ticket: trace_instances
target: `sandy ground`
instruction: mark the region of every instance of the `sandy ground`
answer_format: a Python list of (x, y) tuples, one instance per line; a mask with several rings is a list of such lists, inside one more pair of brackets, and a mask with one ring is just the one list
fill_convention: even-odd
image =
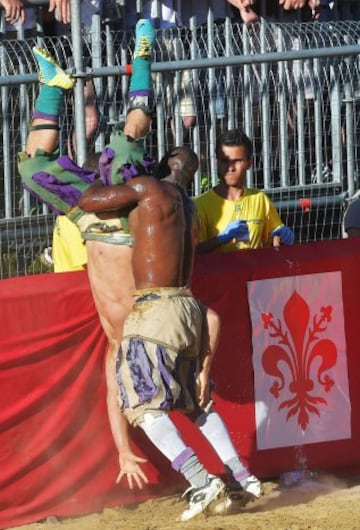
[(153, 499), (138, 505), (124, 506), (118, 508), (106, 509), (103, 512), (77, 518), (67, 518), (53, 521), (51, 517), (47, 522), (37, 523), (14, 528), (13, 530), (181, 530), (330, 530), (360, 530), (360, 477), (344, 479), (337, 479), (333, 477), (324, 476), (310, 482), (305, 482), (283, 490), (276, 482), (265, 482), (265, 493), (263, 497), (237, 509), (235, 513), (224, 515), (201, 515), (185, 524), (176, 520), (185, 507), (185, 502), (177, 495)]

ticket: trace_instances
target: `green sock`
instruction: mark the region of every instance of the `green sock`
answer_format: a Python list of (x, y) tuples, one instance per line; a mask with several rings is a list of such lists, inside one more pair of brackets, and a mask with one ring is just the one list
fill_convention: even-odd
[(138, 57), (134, 59), (132, 67), (132, 72), (129, 90), (129, 93), (143, 91), (152, 91), (151, 63), (151, 61)]
[(57, 87), (50, 87), (46, 85), (41, 85), (39, 94), (36, 101), (35, 106), (35, 110), (36, 114), (44, 114), (48, 115), (57, 116), (57, 117), (61, 115), (64, 102), (64, 92), (61, 88)]

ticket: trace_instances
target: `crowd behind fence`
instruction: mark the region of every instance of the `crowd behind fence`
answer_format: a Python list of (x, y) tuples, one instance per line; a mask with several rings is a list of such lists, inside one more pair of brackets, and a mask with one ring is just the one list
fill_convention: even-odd
[[(226, 128), (242, 127), (253, 141), (254, 161), (247, 178), (247, 186), (265, 190), (275, 203), (284, 222), (294, 229), (297, 242), (305, 243), (318, 240), (341, 237), (341, 217), (347, 201), (359, 187), (360, 167), (359, 153), (360, 139), (359, 109), (360, 105), (360, 22), (268, 23), (264, 20), (248, 27), (229, 18), (220, 24), (209, 24), (191, 28), (175, 28), (157, 31), (153, 69), (156, 106), (151, 132), (147, 140), (148, 152), (160, 158), (169, 147), (185, 143), (193, 148), (200, 156), (200, 167), (191, 192), (194, 197), (217, 182), (215, 146), (219, 133)], [(43, 258), (43, 250), (50, 245), (54, 218), (50, 211), (23, 191), (17, 168), (17, 152), (24, 150), (37, 84), (36, 64), (31, 49), (36, 44), (44, 46), (80, 79), (79, 71), (74, 69), (72, 39), (62, 37), (46, 37), (40, 34), (31, 38), (0, 41), (1, 136), (0, 149), (3, 171), (0, 187), (0, 226), (1, 278), (49, 270)], [(128, 79), (124, 72), (124, 65), (131, 62), (134, 39), (134, 31), (116, 30), (96, 19), (91, 34), (82, 34), (81, 41), (86, 54), (93, 59), (86, 76), (94, 80), (101, 118), (94, 144), (89, 149), (101, 150), (107, 144), (113, 122), (124, 120)], [(66, 139), (74, 127), (75, 118), (84, 114), (83, 102), (73, 101), (69, 94), (62, 122), (61, 152), (66, 152)], [(194, 108), (196, 118), (189, 128), (183, 124), (184, 104)]]

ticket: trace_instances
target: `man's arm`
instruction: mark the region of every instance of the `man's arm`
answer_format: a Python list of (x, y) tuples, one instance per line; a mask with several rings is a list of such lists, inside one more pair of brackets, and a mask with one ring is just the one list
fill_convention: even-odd
[(213, 310), (205, 306), (202, 306), (203, 310), (206, 314), (206, 323), (204, 323), (202, 342), (202, 361), (201, 370), (198, 375), (197, 380), (197, 397), (199, 406), (204, 409), (210, 402), (210, 375), (212, 363), (219, 344), (221, 325), (221, 321), (219, 315)]
[(246, 221), (242, 220), (235, 220), (230, 222), (224, 230), (215, 236), (201, 242), (197, 247), (196, 252), (199, 253), (207, 253), (212, 251), (225, 244), (229, 243), (234, 238), (238, 241), (249, 241), (249, 232), (248, 227)]
[(117, 398), (118, 394), (118, 390), (115, 375), (115, 359), (114, 352), (111, 346), (110, 346), (106, 356), (106, 371), (107, 393), (107, 407), (110, 426), (115, 444), (119, 453), (119, 462), (120, 470), (116, 482), (117, 484), (126, 475), (130, 490), (136, 487), (142, 489), (144, 484), (148, 484), (148, 478), (139, 465), (145, 463), (146, 459), (138, 456), (132, 451), (128, 429), (128, 423), (126, 418), (120, 409)]
[(116, 211), (136, 206), (149, 189), (149, 186), (153, 180), (151, 177), (133, 177), (128, 183), (106, 186), (100, 181), (89, 187), (82, 196), (79, 201), (79, 206), (83, 211), (96, 213), (103, 212)]
[(213, 237), (207, 240), (203, 241), (199, 243), (196, 249), (196, 253), (208, 253), (213, 251), (220, 247), (222, 245), (216, 236)]
[(266, 200), (268, 203), (268, 216), (266, 225), (268, 233), (266, 235), (267, 239), (263, 242), (265, 247), (271, 245), (275, 247), (282, 245), (292, 245), (294, 242), (294, 233), (289, 227), (285, 226), (281, 219), (279, 214), (273, 202), (266, 196)]

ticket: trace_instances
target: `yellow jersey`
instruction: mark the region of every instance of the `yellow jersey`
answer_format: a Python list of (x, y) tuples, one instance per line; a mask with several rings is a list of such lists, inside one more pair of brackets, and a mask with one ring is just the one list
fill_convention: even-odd
[(87, 254), (86, 245), (77, 226), (73, 223), (64, 215), (59, 215), (56, 220), (56, 221), (53, 233), (52, 248), (52, 255), (54, 263), (54, 272), (67, 272), (85, 269), (87, 262)]
[(238, 242), (234, 239), (226, 244), (220, 246), (215, 251), (222, 252), (232, 251), (240, 249), (253, 249), (271, 246), (272, 242), (271, 232), (275, 229), (284, 226), (274, 205), (267, 195), (260, 190), (245, 188), (243, 194), (240, 199), (234, 201), (225, 199), (221, 197), (212, 189), (195, 198), (196, 205), (200, 223), (200, 241), (205, 241), (216, 236), (225, 229), (230, 222), (237, 219), (246, 221), (249, 229), (249, 241), (244, 241)]

